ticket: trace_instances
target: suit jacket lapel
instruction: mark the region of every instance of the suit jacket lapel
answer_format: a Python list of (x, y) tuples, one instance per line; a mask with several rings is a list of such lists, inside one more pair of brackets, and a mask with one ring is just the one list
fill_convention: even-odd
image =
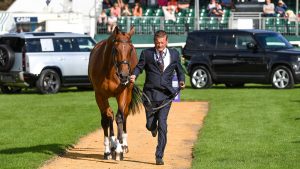
[(154, 47), (151, 53), (151, 59), (154, 63), (154, 64), (158, 69), (157, 70), (159, 71), (159, 66), (156, 59), (157, 55), (156, 57), (156, 51)]

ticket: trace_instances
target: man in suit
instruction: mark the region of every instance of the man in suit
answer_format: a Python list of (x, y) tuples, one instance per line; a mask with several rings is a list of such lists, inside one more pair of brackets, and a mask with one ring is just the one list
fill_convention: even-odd
[[(145, 69), (146, 77), (144, 86), (143, 91), (147, 96), (151, 102), (151, 107), (157, 107), (161, 105), (164, 100), (169, 99), (169, 97), (176, 92), (172, 86), (172, 79), (175, 71), (179, 82), (179, 86), (182, 90), (185, 86), (185, 76), (180, 62), (180, 58), (179, 54), (176, 49), (167, 48), (168, 41), (168, 37), (165, 31), (160, 30), (155, 33), (154, 37), (154, 41), (155, 47), (143, 50), (140, 56), (139, 61), (133, 72), (133, 75), (131, 75), (130, 80), (133, 84), (140, 73)], [(156, 158), (156, 165), (164, 165), (163, 157), (165, 148), (167, 141), (167, 119), (169, 111), (171, 106), (171, 101), (169, 104), (155, 112), (153, 112), (146, 108), (146, 128), (151, 132), (153, 137), (156, 137), (158, 131), (158, 143), (155, 154)]]

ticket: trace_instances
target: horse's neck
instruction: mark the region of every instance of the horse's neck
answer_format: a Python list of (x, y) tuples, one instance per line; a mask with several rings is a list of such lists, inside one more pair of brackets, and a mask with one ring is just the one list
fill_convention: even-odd
[(106, 72), (109, 74), (110, 72), (114, 72), (115, 71), (113, 58), (114, 56), (112, 55), (113, 51), (112, 53), (113, 47), (113, 43), (111, 39), (107, 39), (105, 43), (103, 57), (102, 55), (103, 59), (102, 62), (103, 66), (103, 70), (101, 71)]
[(107, 67), (108, 68), (112, 68), (114, 66), (113, 57), (114, 57), (113, 54), (113, 43), (109, 38), (106, 42), (104, 52), (104, 62)]

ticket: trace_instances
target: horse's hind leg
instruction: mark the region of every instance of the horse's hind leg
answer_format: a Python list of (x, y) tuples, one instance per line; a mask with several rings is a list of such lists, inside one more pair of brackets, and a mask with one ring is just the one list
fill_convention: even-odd
[[(111, 153), (111, 149), (112, 145), (111, 140), (114, 140), (113, 136), (114, 138), (113, 128), (111, 127), (113, 123), (113, 117), (114, 119), (113, 112), (109, 106), (108, 101), (107, 99), (103, 99), (102, 96), (96, 93), (95, 92), (96, 100), (96, 101), (101, 112), (102, 119), (101, 120), (101, 125), (104, 132), (104, 159), (110, 159), (112, 158)], [(111, 138), (109, 140), (108, 133), (108, 128), (110, 128), (110, 134)]]

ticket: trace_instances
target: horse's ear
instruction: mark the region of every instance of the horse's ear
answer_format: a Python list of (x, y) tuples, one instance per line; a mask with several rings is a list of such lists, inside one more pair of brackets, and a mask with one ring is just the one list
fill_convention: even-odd
[(115, 26), (113, 33), (114, 35), (115, 33), (115, 35), (119, 33), (119, 29), (118, 26)]
[(134, 34), (135, 30), (134, 26), (131, 26), (131, 28), (129, 34), (131, 36)]

